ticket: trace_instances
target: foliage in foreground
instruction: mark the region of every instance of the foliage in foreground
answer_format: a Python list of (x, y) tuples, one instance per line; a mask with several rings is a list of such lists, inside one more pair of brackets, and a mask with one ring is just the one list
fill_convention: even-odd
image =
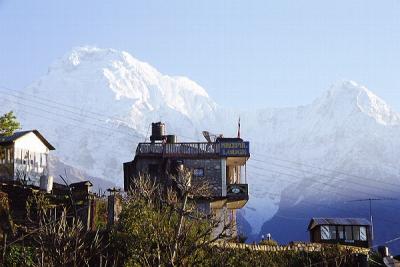
[(6, 113), (0, 117), (0, 136), (8, 136), (12, 135), (15, 131), (21, 128), (21, 126), (19, 122), (17, 121), (16, 117), (12, 111), (11, 111), (7, 113)]
[(190, 174), (186, 172), (173, 178), (178, 190), (170, 188), (166, 190), (160, 186), (146, 178), (139, 178), (132, 191), (126, 200), (121, 216), (116, 240), (122, 244), (126, 260), (126, 266), (179, 266), (198, 265), (205, 261), (207, 251), (212, 243), (226, 235), (231, 226), (227, 224), (218, 231), (216, 229), (220, 222), (219, 218), (215, 218), (205, 215), (198, 211), (190, 200), (190, 196), (209, 193), (207, 189), (200, 187), (194, 188), (190, 186)]
[[(196, 209), (191, 197), (195, 193), (207, 196), (206, 188), (196, 187), (197, 193), (190, 185), (190, 174), (184, 173), (179, 177), (173, 178), (176, 186), (169, 188), (164, 188), (144, 177), (139, 177), (131, 193), (123, 201), (123, 210), (119, 221), (114, 228), (101, 234), (86, 231), (80, 221), (75, 220), (73, 216), (67, 216), (66, 209), (55, 220), (52, 212), (52, 205), (42, 194), (34, 195), (27, 203), (29, 223), (25, 227), (24, 233), (27, 238), (19, 239), (9, 242), (2, 262), (4, 266), (112, 266), (253, 266), (322, 266), (327, 267), (358, 266), (358, 258), (351, 251), (339, 246), (328, 247), (319, 252), (285, 251), (271, 252), (216, 246), (215, 241), (228, 240), (232, 225), (216, 229), (220, 222), (218, 218), (205, 215)], [(103, 214), (106, 207), (101, 208)]]

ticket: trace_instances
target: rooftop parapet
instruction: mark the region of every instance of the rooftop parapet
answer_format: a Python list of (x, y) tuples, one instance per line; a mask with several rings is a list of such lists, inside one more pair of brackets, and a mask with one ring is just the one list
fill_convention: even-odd
[(200, 157), (204, 156), (209, 157), (209, 156), (222, 157), (250, 157), (249, 146), (249, 142), (239, 142), (235, 141), (233, 142), (216, 142), (212, 143), (204, 142), (195, 142), (173, 143), (139, 143), (136, 151), (136, 155), (149, 155), (167, 157)]

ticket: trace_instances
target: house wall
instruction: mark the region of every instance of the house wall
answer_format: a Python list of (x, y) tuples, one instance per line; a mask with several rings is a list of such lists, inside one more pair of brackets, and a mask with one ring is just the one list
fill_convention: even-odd
[(17, 139), (14, 144), (14, 179), (30, 179), (29, 184), (39, 185), (40, 176), (48, 174), (48, 158), (49, 150), (43, 143), (35, 134), (31, 132)]
[(192, 185), (201, 184), (205, 182), (209, 184), (212, 196), (216, 196), (218, 197), (226, 195), (226, 185), (224, 185), (223, 173), (222, 168), (221, 159), (184, 159), (183, 163), (185, 167), (192, 171), (197, 168), (204, 170), (204, 176), (199, 176), (193, 175), (192, 181)]
[(317, 242), (317, 243), (321, 241), (321, 231), (320, 226), (317, 226), (311, 230), (310, 233), (310, 242)]
[(0, 180), (6, 180), (11, 178), (9, 177), (13, 177), (14, 173), (14, 150), (12, 145), (7, 145), (9, 146), (0, 146)]
[(310, 230), (310, 242), (320, 243), (331, 244), (339, 244), (353, 246), (361, 247), (365, 247), (367, 248), (371, 246), (371, 235), (370, 228), (369, 226), (365, 226), (367, 231), (367, 239), (366, 241), (356, 240), (349, 240), (339, 239), (338, 235), (335, 239), (321, 239), (321, 226), (319, 225)]
[[(183, 159), (183, 166), (193, 172), (196, 169), (203, 169), (203, 176), (193, 175), (192, 182), (193, 185), (200, 184), (206, 182), (210, 185), (211, 194), (218, 197), (222, 196), (226, 196), (226, 182), (223, 175), (226, 171), (221, 169), (224, 165), (221, 163), (222, 159)], [(164, 175), (165, 171), (170, 172), (171, 170), (167, 169), (170, 167), (171, 161), (168, 162), (160, 158), (144, 158), (136, 158), (133, 162), (126, 165), (125, 171), (126, 171), (124, 179), (132, 181), (132, 179), (127, 179), (137, 177), (141, 173), (147, 173), (151, 175), (156, 172), (160, 177)], [(152, 164), (153, 168), (152, 170), (149, 169)], [(155, 171), (154, 167), (157, 166)], [(131, 166), (127, 165), (131, 164)]]
[(28, 148), (33, 151), (43, 153), (47, 153), (50, 151), (49, 150), (37, 136), (32, 132), (29, 133), (19, 138), (15, 141), (15, 148)]

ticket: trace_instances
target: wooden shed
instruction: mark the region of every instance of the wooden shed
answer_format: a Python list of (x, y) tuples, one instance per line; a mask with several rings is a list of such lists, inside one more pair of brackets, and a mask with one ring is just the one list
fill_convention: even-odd
[(369, 220), (362, 218), (312, 218), (309, 224), (308, 229), (310, 233), (310, 242), (321, 243), (335, 244), (352, 245), (350, 246), (367, 247), (365, 248), (371, 247), (372, 243), (371, 224)]

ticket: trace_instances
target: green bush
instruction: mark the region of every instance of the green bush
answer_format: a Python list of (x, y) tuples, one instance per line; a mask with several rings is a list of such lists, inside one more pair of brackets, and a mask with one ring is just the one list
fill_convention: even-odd
[(263, 240), (259, 242), (259, 245), (276, 246), (280, 245), (277, 243), (277, 241), (270, 239), (272, 240)]
[(34, 266), (35, 252), (34, 248), (26, 246), (18, 245), (11, 245), (7, 250), (6, 256), (5, 259), (5, 266), (16, 267), (25, 267)]

